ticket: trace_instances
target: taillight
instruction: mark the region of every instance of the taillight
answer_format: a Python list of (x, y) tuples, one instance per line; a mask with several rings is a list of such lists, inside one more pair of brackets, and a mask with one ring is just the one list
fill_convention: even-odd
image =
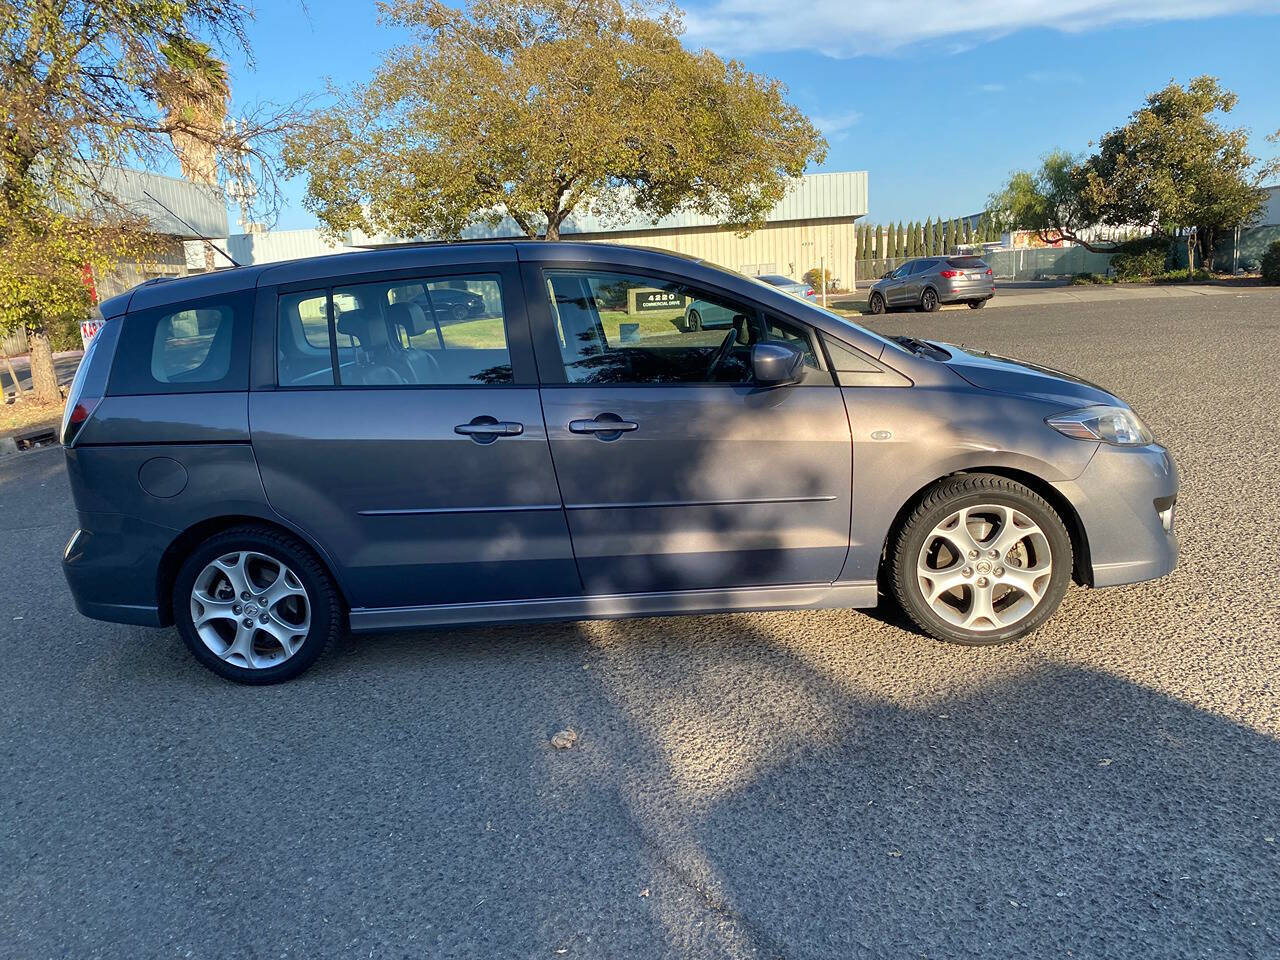
[(962, 275), (962, 271), (948, 269), (946, 270), (942, 270), (939, 275), (944, 278), (954, 278)]
[(986, 271), (986, 275), (991, 276), (992, 274), (992, 270), (993, 269), (989, 268)]
[(808, 289), (805, 293), (805, 297), (812, 297), (816, 295), (814, 289)]
[(69, 406), (61, 431), (61, 443), (65, 446), (72, 446), (76, 437), (100, 402), (101, 398), (86, 398), (75, 401), (73, 405)]

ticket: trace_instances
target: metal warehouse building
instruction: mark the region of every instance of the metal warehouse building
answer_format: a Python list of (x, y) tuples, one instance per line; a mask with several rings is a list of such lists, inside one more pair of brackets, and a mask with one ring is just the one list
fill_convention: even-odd
[[(743, 238), (708, 217), (687, 213), (670, 216), (654, 223), (637, 216), (624, 223), (607, 225), (590, 216), (571, 217), (560, 227), (563, 239), (637, 244), (665, 249), (700, 258), (749, 275), (772, 273), (798, 278), (824, 261), (841, 287), (852, 286), (856, 256), (855, 222), (867, 213), (868, 184), (866, 171), (812, 174), (796, 179), (782, 201), (768, 215), (765, 226)], [(351, 232), (337, 245), (330, 244), (317, 230), (291, 230), (232, 235), (227, 242), (230, 255), (241, 263), (263, 263), (352, 250), (404, 244), (409, 240)], [(464, 236), (468, 239), (519, 237), (522, 232), (509, 219), (492, 228), (485, 226), (472, 228)]]

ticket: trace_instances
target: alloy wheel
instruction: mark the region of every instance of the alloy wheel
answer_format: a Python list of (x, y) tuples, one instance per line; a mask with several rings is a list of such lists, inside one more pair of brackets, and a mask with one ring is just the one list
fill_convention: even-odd
[(306, 590), (296, 573), (280, 560), (257, 551), (238, 551), (218, 557), (207, 564), (195, 579), (190, 596), (191, 621), (200, 639), (215, 656), (233, 666), (251, 669), (275, 667), (292, 657), (304, 643), (311, 628), (311, 602)]
[(985, 504), (956, 509), (935, 526), (926, 538), (918, 556), (916, 574), (921, 595), (936, 615), (953, 626), (977, 632), (1004, 630), (1027, 618), (1039, 606), (1049, 588), (1053, 570), (1052, 550), (1045, 532), (1025, 513), (1004, 504)]

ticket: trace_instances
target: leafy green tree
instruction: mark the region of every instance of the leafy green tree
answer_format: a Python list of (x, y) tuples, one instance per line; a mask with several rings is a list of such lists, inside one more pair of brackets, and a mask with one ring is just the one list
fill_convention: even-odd
[(913, 221), (909, 224), (907, 257), (912, 258), (919, 256), (920, 250), (920, 236), (921, 226), (918, 221)]
[(970, 218), (966, 218), (963, 222), (963, 241), (965, 245), (970, 246), (974, 245), (974, 238), (973, 225)]
[[(33, 399), (51, 403), (60, 399), (50, 337), (58, 328), (87, 316), (90, 298), (85, 271), (111, 269), (120, 259), (144, 260), (153, 255), (154, 240), (146, 234), (147, 222), (113, 195), (106, 171), (111, 166), (159, 167), (177, 152), (217, 163), (222, 156), (269, 158), (271, 132), (283, 121), (254, 110), (249, 129), (225, 130), (222, 122), (227, 100), (226, 73), (216, 50), (247, 50), (243, 27), (248, 13), (238, 0), (4, 0), (0, 17), (0, 98), (5, 106), (0, 137), (0, 336), (24, 328), (30, 345)], [(273, 196), (273, 181), (264, 184), (263, 196)]]
[(370, 81), (339, 94), (337, 102), (290, 140), (285, 155), (290, 170), (308, 176), (304, 203), (331, 233), (359, 229), (402, 236), (456, 237), (476, 222), (496, 224), (509, 217), (526, 237), (557, 239), (565, 219), (577, 210), (616, 223), (636, 209), (652, 219), (680, 210), (695, 210), (746, 232), (756, 228), (810, 163), (822, 161), (827, 146), (814, 125), (787, 98), (783, 84), (704, 50), (692, 52), (681, 45), (682, 14), (657, 0), (472, 0), (460, 9), (435, 0), (389, 0), (380, 6), (382, 21), (410, 33), (411, 41), (387, 53)]
[(885, 259), (885, 239), (883, 225), (877, 225), (875, 229), (874, 241), (875, 255), (876, 259)]
[(933, 254), (933, 225), (932, 218), (927, 218), (923, 230), (921, 255), (925, 256), (929, 256)]
[(1173, 83), (1150, 95), (1125, 124), (1103, 135), (1095, 153), (1077, 157), (1061, 151), (1050, 152), (1038, 171), (1017, 171), (989, 203), (1003, 226), (1034, 231), (1046, 242), (1068, 239), (1092, 250), (1115, 250), (1116, 243), (1094, 243), (1084, 234), (1095, 225), (1150, 228), (1158, 237), (1184, 236), (1190, 260), (1198, 236), (1210, 253), (1214, 236), (1225, 229), (1256, 223), (1267, 197), (1260, 184), (1280, 171), (1280, 160), (1263, 165), (1249, 152), (1247, 130), (1225, 128), (1216, 117), (1232, 112), (1238, 99), (1215, 78), (1201, 75), (1184, 86)]
[(949, 253), (953, 244), (952, 221), (948, 221), (942, 224), (942, 234), (941, 253)]
[(906, 256), (906, 237), (905, 228), (903, 222), (899, 220), (897, 226), (897, 231), (895, 251), (895, 258), (903, 260)]

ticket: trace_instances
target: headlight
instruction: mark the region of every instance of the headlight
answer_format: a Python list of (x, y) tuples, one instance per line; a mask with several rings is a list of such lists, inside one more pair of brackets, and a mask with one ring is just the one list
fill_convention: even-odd
[(1048, 418), (1046, 422), (1061, 433), (1072, 438), (1104, 442), (1122, 446), (1140, 446), (1152, 443), (1155, 438), (1134, 412), (1126, 407), (1101, 405), (1089, 407)]

